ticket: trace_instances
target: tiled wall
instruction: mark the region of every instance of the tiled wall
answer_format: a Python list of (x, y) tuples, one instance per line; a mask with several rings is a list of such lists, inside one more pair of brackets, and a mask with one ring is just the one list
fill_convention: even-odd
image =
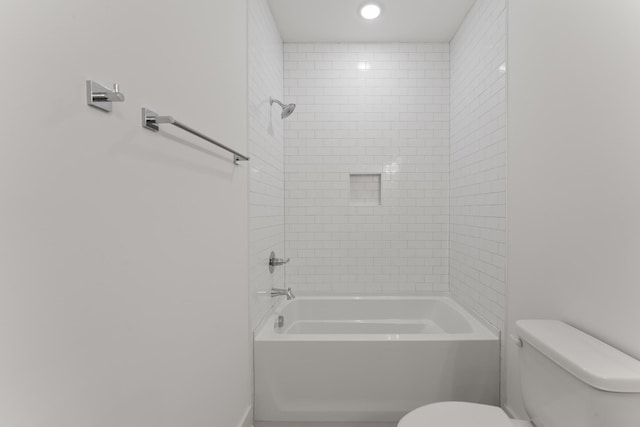
[(250, 0), (249, 5), (249, 157), (249, 177), (250, 293), (250, 314), (254, 328), (271, 306), (271, 297), (266, 294), (272, 286), (284, 287), (284, 268), (278, 268), (270, 275), (267, 264), (270, 253), (273, 249), (278, 257), (284, 257), (284, 180), (283, 127), (279, 107), (269, 105), (269, 96), (282, 99), (283, 83), (283, 45), (266, 0)]
[[(287, 284), (297, 290), (370, 293), (448, 290), (501, 329), (505, 318), (505, 39), (505, 0), (478, 0), (451, 42), (451, 82), (449, 78), (449, 44), (287, 44), (283, 46), (265, 0), (250, 1), (250, 234), (251, 313), (255, 325), (272, 304), (265, 293), (273, 286), (284, 286), (284, 268), (269, 275), (266, 263), (270, 250), (293, 259), (287, 267)], [(278, 107), (268, 107), (269, 95), (297, 104), (296, 112), (285, 121), (283, 155), (283, 126)], [(379, 175), (381, 187), (377, 201), (367, 180)]]
[[(337, 292), (410, 292), (430, 290), (448, 290), (449, 197), (449, 44), (284, 44), (284, 89), (286, 102), (297, 102), (297, 110), (285, 122), (286, 253), (292, 259), (287, 269), (287, 284), (298, 290)], [(350, 204), (350, 174), (381, 174), (381, 201), (379, 205), (359, 206)]]
[(477, 0), (451, 43), (451, 127), (450, 192), (451, 214), (450, 285), (453, 294), (503, 331), (505, 320), (505, 277), (506, 235), (505, 214), (506, 159), (505, 66), (506, 38), (506, 21), (505, 0)]

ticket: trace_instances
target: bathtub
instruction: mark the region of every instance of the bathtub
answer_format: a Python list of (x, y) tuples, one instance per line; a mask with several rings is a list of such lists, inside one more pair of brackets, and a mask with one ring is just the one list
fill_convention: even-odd
[[(500, 347), (498, 335), (448, 296), (432, 296), (428, 297), (302, 297), (280, 303), (254, 336), (255, 386), (255, 426), (296, 425), (292, 423), (391, 423), (375, 425), (394, 425), (405, 413), (422, 405), (445, 400), (465, 401), (499, 405), (499, 362)], [(281, 328), (277, 325), (279, 315), (285, 319)]]

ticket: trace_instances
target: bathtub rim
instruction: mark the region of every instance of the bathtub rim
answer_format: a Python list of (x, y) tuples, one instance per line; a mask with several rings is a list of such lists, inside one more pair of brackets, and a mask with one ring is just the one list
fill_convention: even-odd
[(302, 300), (374, 300), (441, 300), (451, 306), (471, 325), (473, 332), (467, 333), (417, 334), (280, 334), (275, 332), (273, 326), (282, 309), (296, 300), (288, 301), (283, 298), (271, 307), (269, 312), (255, 329), (254, 334), (254, 342), (347, 342), (351, 341), (360, 342), (435, 341), (500, 341), (500, 331), (475, 312), (459, 301), (451, 293), (439, 292), (431, 294), (414, 294), (410, 295), (402, 294), (380, 294), (376, 295), (346, 294), (339, 295), (333, 294), (302, 294), (295, 299)]

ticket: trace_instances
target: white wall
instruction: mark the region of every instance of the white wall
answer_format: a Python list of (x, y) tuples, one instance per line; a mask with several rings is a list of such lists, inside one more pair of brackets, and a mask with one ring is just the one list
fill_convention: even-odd
[[(175, 117), (243, 152), (247, 150), (247, 11), (245, 1), (191, 1), (188, 7), (172, 1), (67, 0), (59, 1), (5, 1), (0, 4), (0, 50), (3, 91), (0, 155), (0, 388), (0, 425), (21, 427), (120, 426), (238, 426), (251, 402), (248, 307), (247, 163), (234, 167), (229, 155), (176, 128), (165, 126), (156, 134), (140, 127), (140, 107), (145, 106)], [(85, 105), (85, 79), (119, 84), (127, 99), (108, 114)]]
[(451, 223), (450, 241), (450, 287), (453, 294), (499, 329), (503, 331), (506, 317), (506, 291), (505, 287), (506, 253), (506, 96), (505, 92), (506, 20), (506, 0), (477, 0), (451, 42), (451, 130), (450, 187)]
[[(298, 104), (296, 111), (285, 123), (286, 250), (292, 261), (287, 268), (287, 284), (299, 290), (309, 291), (378, 293), (448, 290), (448, 228), (449, 102), (449, 44), (325, 44), (285, 44), (285, 99)], [(382, 200), (379, 206), (362, 205), (360, 200), (351, 201), (350, 174), (382, 174)], [(356, 178), (353, 189), (360, 189)]]
[(284, 159), (283, 122), (280, 116), (281, 110), (278, 105), (269, 106), (269, 97), (283, 100), (283, 44), (266, 0), (249, 0), (249, 147), (251, 156), (249, 182), (250, 287), (249, 297), (252, 325), (254, 329), (271, 307), (271, 299), (269, 292), (272, 287), (284, 288), (284, 267), (276, 267), (273, 273), (269, 273), (268, 260), (271, 251), (275, 251), (276, 256), (280, 258), (285, 257), (284, 240)]
[[(640, 359), (640, 342), (638, 338), (640, 293), (638, 263), (640, 256), (640, 168), (640, 129), (638, 125), (640, 90), (640, 3), (634, 0), (599, 1), (511, 0), (509, 4), (508, 170), (508, 308), (509, 330), (514, 333), (514, 321), (524, 318), (553, 318), (565, 321)], [(522, 416), (515, 346), (509, 345), (507, 404)]]

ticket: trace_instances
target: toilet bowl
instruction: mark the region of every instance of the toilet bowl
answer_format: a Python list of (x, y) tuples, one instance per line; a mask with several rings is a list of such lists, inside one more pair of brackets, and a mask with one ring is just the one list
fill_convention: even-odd
[(525, 409), (532, 421), (512, 420), (500, 407), (464, 402), (442, 402), (425, 405), (406, 414), (399, 422), (398, 427), (625, 427), (640, 427), (640, 361), (631, 357), (587, 334), (562, 322), (553, 320), (521, 320), (515, 323), (519, 342), (519, 369)]
[(399, 422), (398, 427), (530, 427), (534, 426), (530, 422), (510, 419), (502, 409), (494, 406), (462, 402), (441, 402), (423, 406), (405, 415)]

